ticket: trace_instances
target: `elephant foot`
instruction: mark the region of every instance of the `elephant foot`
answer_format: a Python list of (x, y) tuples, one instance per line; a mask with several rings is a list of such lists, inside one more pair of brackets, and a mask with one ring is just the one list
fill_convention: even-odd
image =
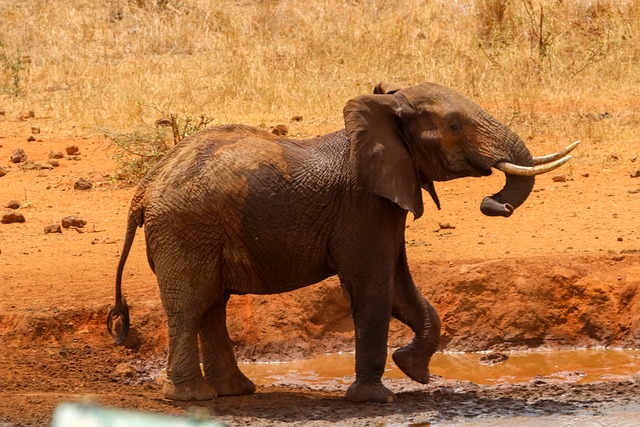
[(215, 391), (202, 379), (194, 381), (181, 383), (177, 384), (169, 380), (163, 385), (163, 395), (166, 399), (181, 401), (190, 401), (209, 400), (214, 399), (217, 395)]
[(376, 384), (367, 383), (356, 380), (348, 389), (346, 393), (346, 399), (352, 402), (360, 403), (363, 402), (392, 403), (396, 401), (396, 395), (380, 383)]
[(423, 384), (428, 384), (430, 380), (429, 363), (430, 357), (425, 356), (424, 352), (417, 350), (415, 347), (409, 346), (397, 349), (393, 354), (392, 359), (399, 369), (412, 379)]
[(227, 377), (219, 377), (213, 378), (209, 376), (206, 377), (207, 382), (212, 385), (216, 391), (218, 396), (232, 396), (252, 394), (255, 392), (256, 388), (255, 384), (239, 371), (235, 375)]

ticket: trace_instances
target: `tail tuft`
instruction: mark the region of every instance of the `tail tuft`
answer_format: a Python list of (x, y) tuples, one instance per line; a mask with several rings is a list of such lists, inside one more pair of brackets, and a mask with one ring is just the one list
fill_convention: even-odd
[(117, 304), (109, 310), (107, 321), (107, 327), (111, 336), (114, 337), (116, 346), (122, 345), (128, 336), (130, 328), (129, 309), (126, 300), (123, 296), (121, 304)]

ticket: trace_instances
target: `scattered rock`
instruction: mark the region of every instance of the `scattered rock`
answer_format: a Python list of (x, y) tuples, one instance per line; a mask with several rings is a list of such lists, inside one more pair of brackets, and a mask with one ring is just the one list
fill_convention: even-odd
[(25, 120), (36, 117), (35, 116), (35, 112), (30, 110), (22, 113), (21, 113), (20, 118), (21, 120)]
[(85, 224), (86, 226), (87, 221), (80, 217), (74, 216), (68, 216), (62, 219), (62, 227), (64, 228), (75, 227), (80, 228), (84, 227)]
[(38, 127), (32, 127), (31, 130), (32, 134), (40, 134), (41, 132), (40, 128)]
[(479, 362), (480, 364), (492, 366), (501, 363), (509, 359), (508, 355), (501, 353), (489, 353), (491, 354), (486, 354), (480, 357)]
[(303, 116), (301, 115), (295, 115), (291, 117), (291, 122), (299, 122), (303, 120)]
[(6, 167), (2, 166), (0, 166), (0, 177), (2, 177), (8, 173), (8, 169)]
[(62, 233), (62, 226), (61, 228), (60, 224), (51, 224), (53, 225), (46, 226), (44, 229), (44, 234), (57, 233)]
[(589, 173), (586, 173), (582, 174), (582, 177), (588, 178), (590, 175)]
[(137, 378), (137, 373), (134, 367), (127, 363), (120, 363), (114, 368), (113, 375), (117, 377), (126, 379), (133, 380)]
[(66, 151), (68, 155), (79, 155), (80, 153), (79, 147), (76, 145), (70, 145), (66, 147)]
[(637, 189), (628, 190), (627, 193), (630, 194), (639, 194), (640, 192), (640, 188), (635, 188)]
[(36, 141), (36, 138), (32, 135), (30, 135), (27, 139), (28, 142), (32, 142)]
[(439, 226), (440, 230), (453, 229), (457, 228), (456, 227), (447, 223), (439, 223)]
[(553, 182), (566, 182), (567, 180), (567, 179), (566, 175), (557, 175), (552, 177)]
[(5, 110), (0, 110), (0, 116), (4, 116), (6, 114)]
[(27, 159), (27, 155), (23, 149), (21, 148), (16, 148), (11, 155), (11, 161), (14, 163), (18, 163), (25, 162)]
[(280, 136), (285, 136), (288, 134), (288, 130), (287, 126), (283, 125), (284, 124), (279, 124), (274, 127), (271, 133)]
[(13, 209), (18, 209), (21, 207), (21, 203), (19, 201), (15, 200), (10, 200), (5, 206), (6, 208)]
[(79, 190), (88, 190), (92, 188), (93, 186), (92, 182), (84, 178), (80, 178), (79, 180), (75, 182), (74, 187), (74, 189)]
[(52, 166), (55, 167), (59, 167), (59, 161), (56, 159), (49, 159), (48, 163)]
[(23, 214), (19, 212), (13, 211), (6, 211), (2, 216), (0, 223), (1, 222), (5, 224), (15, 223), (17, 222), (21, 223), (25, 222), (25, 218)]
[(19, 166), (20, 169), (25, 170), (41, 170), (46, 169), (48, 170), (53, 169), (53, 166), (48, 163), (42, 164), (43, 163), (38, 163), (31, 161), (26, 161), (28, 162), (21, 163)]
[(163, 127), (171, 127), (174, 123), (174, 121), (168, 118), (163, 118), (156, 120), (155, 125), (158, 127), (162, 126)]
[(49, 159), (60, 159), (64, 157), (64, 155), (62, 152), (53, 150), (55, 151), (51, 151), (48, 156)]
[(633, 178), (640, 178), (640, 170), (639, 170), (635, 171), (636, 172), (630, 174), (630, 177)]

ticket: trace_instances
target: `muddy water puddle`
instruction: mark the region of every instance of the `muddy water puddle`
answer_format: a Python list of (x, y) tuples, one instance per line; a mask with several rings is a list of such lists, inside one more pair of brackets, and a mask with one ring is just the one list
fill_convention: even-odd
[[(637, 392), (638, 388), (629, 388), (640, 373), (640, 350), (589, 349), (561, 351), (535, 351), (504, 353), (506, 360), (493, 364), (482, 362), (503, 359), (492, 354), (472, 353), (438, 353), (432, 358), (431, 371), (436, 378), (430, 391), (416, 395), (414, 390), (424, 390), (424, 387), (407, 379), (390, 360), (387, 364), (384, 381), (395, 393), (406, 392), (389, 413), (394, 415), (372, 420), (368, 424), (382, 427), (399, 426), (529, 427), (550, 426), (570, 427), (605, 426), (629, 427), (640, 425), (640, 397)], [(354, 354), (329, 354), (314, 359), (277, 363), (258, 363), (242, 364), (241, 369), (259, 385), (301, 386), (305, 388), (323, 390), (345, 390), (354, 380)]]
[[(624, 378), (640, 373), (640, 350), (588, 349), (589, 350), (536, 351), (501, 353), (508, 357), (504, 361), (492, 364), (491, 360), (497, 360), (482, 353), (436, 353), (431, 363), (431, 373), (447, 380), (469, 381), (481, 385), (528, 382), (539, 376), (560, 381), (587, 382)], [(354, 355), (349, 353), (327, 354), (313, 359), (282, 362), (256, 363), (241, 363), (241, 370), (258, 385), (287, 384), (314, 386), (326, 385), (347, 386), (353, 381), (354, 369)], [(403, 379), (407, 377), (388, 359), (384, 378)]]

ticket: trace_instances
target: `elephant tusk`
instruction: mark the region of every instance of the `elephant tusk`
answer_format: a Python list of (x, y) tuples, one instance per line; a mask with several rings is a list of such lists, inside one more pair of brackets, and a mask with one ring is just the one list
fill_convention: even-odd
[(570, 160), (572, 156), (566, 156), (557, 160), (546, 163), (528, 167), (516, 165), (508, 162), (500, 162), (493, 166), (506, 174), (522, 176), (533, 176), (549, 172), (561, 166)]
[(562, 150), (556, 153), (542, 156), (538, 156), (533, 158), (533, 164), (536, 165), (545, 164), (550, 162), (561, 158), (565, 156), (576, 148), (580, 143), (580, 141), (576, 141)]

